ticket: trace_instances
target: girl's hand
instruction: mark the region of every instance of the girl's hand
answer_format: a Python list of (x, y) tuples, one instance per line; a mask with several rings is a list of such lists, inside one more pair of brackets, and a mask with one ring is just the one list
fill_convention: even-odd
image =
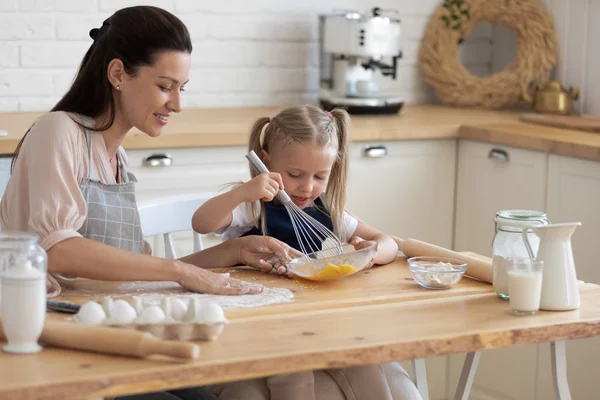
[(378, 245), (376, 241), (366, 240), (363, 239), (357, 236), (353, 236), (348, 243), (354, 246), (355, 250), (359, 250), (367, 247), (373, 244), (375, 244), (376, 245), (375, 250), (373, 257), (369, 262), (369, 263), (365, 269), (371, 268), (373, 266), (373, 262), (377, 254), (377, 247)]
[(282, 179), (280, 174), (272, 172), (261, 174), (251, 180), (238, 187), (242, 194), (243, 201), (248, 202), (254, 202), (260, 200), (267, 202), (271, 202), (280, 189), (284, 188)]
[(249, 283), (239, 280), (230, 278), (187, 263), (179, 262), (181, 269), (181, 274), (178, 283), (186, 289), (196, 292), (209, 294), (228, 295), (233, 295), (254, 294), (261, 293), (264, 289), (263, 285)]

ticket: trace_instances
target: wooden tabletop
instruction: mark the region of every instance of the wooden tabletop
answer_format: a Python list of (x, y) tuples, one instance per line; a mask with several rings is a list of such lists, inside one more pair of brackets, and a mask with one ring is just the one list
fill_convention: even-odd
[[(600, 336), (600, 286), (589, 284), (581, 285), (581, 309), (567, 312), (541, 312), (535, 316), (519, 317), (510, 315), (507, 302), (496, 297), (490, 284), (464, 279), (454, 289), (439, 291), (422, 289), (412, 280), (403, 258), (395, 262), (336, 282), (321, 284), (276, 277), (248, 271), (237, 271), (232, 275), (242, 279), (263, 282), (268, 286), (289, 288), (295, 292), (295, 299), (289, 303), (227, 313), (230, 323), (216, 342), (200, 342), (201, 356), (199, 360), (186, 363), (158, 358), (145, 360), (50, 348), (34, 355), (11, 355), (0, 352), (0, 398), (33, 398), (56, 399), (110, 396), (213, 383), (302, 370), (346, 366), (425, 357), (526, 344)], [(67, 294), (61, 298), (82, 302), (94, 298), (93, 294), (74, 297)], [(51, 317), (65, 319), (64, 315), (55, 314)]]

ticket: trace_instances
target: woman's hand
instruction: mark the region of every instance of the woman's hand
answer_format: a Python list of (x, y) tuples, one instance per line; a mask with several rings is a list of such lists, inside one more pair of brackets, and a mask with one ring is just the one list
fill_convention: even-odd
[(375, 241), (369, 240), (365, 240), (361, 238), (358, 236), (353, 236), (350, 240), (349, 244), (353, 245), (356, 251), (367, 247), (373, 244), (375, 244), (376, 245), (375, 250), (373, 257), (365, 269), (371, 268), (373, 266), (375, 257), (377, 256), (377, 251), (378, 243)]
[(278, 274), (292, 276), (293, 274), (286, 268), (285, 263), (303, 255), (302, 253), (282, 242), (274, 238), (266, 236), (247, 236), (234, 239), (230, 239), (237, 241), (236, 245), (239, 251), (239, 263), (243, 264), (262, 271), (268, 273), (275, 269)]
[(177, 265), (181, 268), (180, 278), (177, 282), (186, 289), (201, 293), (223, 295), (233, 295), (254, 294), (261, 293), (265, 288), (259, 284), (250, 283), (235, 279), (230, 278), (184, 262), (177, 261)]
[(260, 200), (267, 202), (271, 202), (277, 194), (279, 190), (284, 188), (282, 179), (280, 174), (272, 172), (264, 173), (257, 176), (251, 180), (239, 186), (237, 189), (241, 194), (243, 201), (248, 202), (254, 202)]

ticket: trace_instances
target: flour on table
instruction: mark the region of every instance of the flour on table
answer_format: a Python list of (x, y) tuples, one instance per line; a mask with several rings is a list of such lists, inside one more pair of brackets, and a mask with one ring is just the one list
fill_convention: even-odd
[[(185, 301), (190, 301), (196, 297), (202, 304), (211, 302), (220, 305), (223, 309), (250, 308), (263, 306), (290, 301), (293, 297), (293, 293), (289, 290), (284, 288), (265, 288), (263, 293), (257, 294), (233, 296), (227, 295), (202, 294), (189, 292), (185, 293), (177, 293), (168, 295), (171, 297), (179, 298)], [(146, 305), (159, 305), (162, 299), (166, 295), (147, 293), (138, 295)]]
[(89, 296), (98, 297), (108, 296), (115, 298), (134, 296), (141, 298), (145, 306), (154, 305), (160, 306), (161, 301), (166, 297), (179, 298), (187, 303), (194, 298), (198, 298), (201, 303), (213, 302), (219, 304), (223, 309), (250, 308), (263, 306), (290, 301), (294, 296), (290, 290), (283, 288), (271, 288), (265, 287), (263, 293), (247, 295), (225, 295), (203, 294), (188, 291), (175, 282), (166, 281), (150, 282), (143, 281), (129, 282), (112, 282), (81, 280), (67, 281), (65, 286), (68, 290), (68, 296), (85, 297)]

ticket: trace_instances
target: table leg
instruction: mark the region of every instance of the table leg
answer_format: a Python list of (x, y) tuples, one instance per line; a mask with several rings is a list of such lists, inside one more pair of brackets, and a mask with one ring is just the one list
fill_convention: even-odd
[(478, 365), (479, 359), (480, 359), (481, 351), (477, 351), (475, 352), (467, 353), (463, 366), (463, 367), (456, 391), (455, 393), (454, 400), (468, 400)]
[(551, 359), (553, 380), (556, 398), (558, 400), (571, 400), (571, 397), (568, 383), (567, 374), (566, 351), (566, 341), (551, 342)]
[(415, 377), (415, 383), (418, 390), (423, 400), (429, 400), (429, 394), (427, 378), (426, 369), (426, 363), (425, 359), (421, 358), (422, 359), (412, 359), (412, 366)]

